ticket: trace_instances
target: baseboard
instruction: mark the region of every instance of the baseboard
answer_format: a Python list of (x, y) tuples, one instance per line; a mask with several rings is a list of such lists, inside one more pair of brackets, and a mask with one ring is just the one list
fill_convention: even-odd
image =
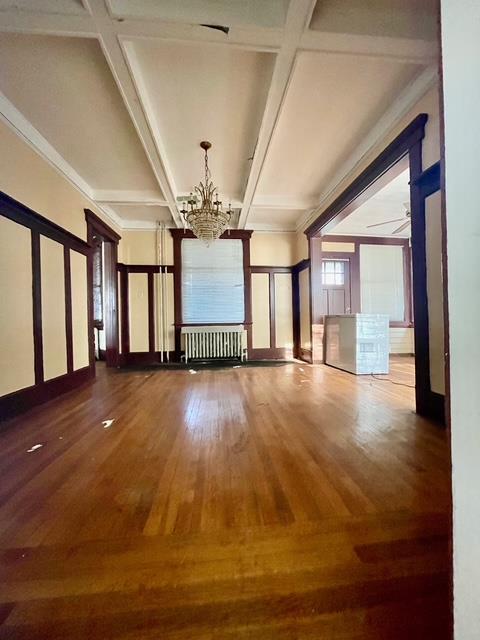
[(254, 348), (249, 350), (248, 356), (248, 360), (286, 360), (293, 359), (293, 354), (292, 349), (282, 348)]
[[(158, 364), (162, 363), (161, 352), (132, 352), (125, 354), (119, 354), (119, 366), (141, 366), (153, 364)], [(169, 351), (169, 362), (181, 362), (175, 351)], [(164, 351), (164, 360), (165, 362), (166, 355)]]
[(88, 366), (70, 373), (65, 374), (47, 381), (11, 393), (0, 398), (0, 421), (4, 421), (24, 412), (36, 406), (49, 401), (84, 384), (95, 377), (95, 368), (92, 366)]

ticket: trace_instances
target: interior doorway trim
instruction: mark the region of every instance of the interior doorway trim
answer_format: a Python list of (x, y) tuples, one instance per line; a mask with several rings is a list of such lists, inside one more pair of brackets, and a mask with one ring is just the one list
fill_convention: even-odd
[[(105, 359), (107, 367), (117, 367), (119, 363), (118, 302), (118, 279), (117, 272), (118, 250), (118, 242), (122, 237), (89, 209), (84, 209), (87, 226), (87, 242), (92, 247), (94, 243), (94, 236), (101, 236), (104, 244), (104, 321), (106, 346)], [(93, 261), (91, 257), (88, 264), (89, 318), (89, 341), (90, 359), (94, 361), (93, 294)]]
[[(409, 167), (410, 175), (410, 193), (412, 220), (413, 309), (415, 329), (416, 408), (417, 413), (444, 422), (444, 398), (432, 392), (430, 382), (429, 330), (428, 318), (425, 227), (425, 188), (422, 181), (422, 176), (430, 174), (432, 168), (422, 171), (422, 143), (428, 118), (428, 114), (419, 114), (314, 221), (305, 231), (309, 241), (312, 284), (311, 291), (317, 290), (321, 259), (321, 238), (361, 203), (365, 201), (398, 173)], [(322, 311), (312, 295), (312, 324), (319, 322)]]

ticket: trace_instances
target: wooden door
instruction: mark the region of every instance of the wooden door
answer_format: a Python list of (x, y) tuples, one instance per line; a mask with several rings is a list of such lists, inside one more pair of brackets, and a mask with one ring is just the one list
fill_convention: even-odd
[(341, 315), (351, 313), (350, 265), (349, 259), (339, 259), (323, 258), (321, 268), (321, 280), (322, 286), (321, 291), (322, 301), (322, 305), (325, 315)]

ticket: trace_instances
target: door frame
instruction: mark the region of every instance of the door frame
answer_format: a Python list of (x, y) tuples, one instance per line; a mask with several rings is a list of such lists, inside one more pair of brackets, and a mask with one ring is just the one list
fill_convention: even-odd
[[(408, 167), (410, 172), (410, 189), (412, 232), (413, 310), (414, 322), (415, 350), (415, 377), (416, 411), (420, 414), (444, 423), (445, 409), (445, 399), (432, 391), (430, 381), (429, 331), (427, 300), (426, 247), (425, 228), (425, 189), (421, 178), (430, 174), (432, 167), (422, 171), (422, 143), (428, 118), (428, 114), (419, 114), (350, 184), (310, 225), (305, 232), (309, 240), (309, 246), (311, 266), (311, 292), (317, 289), (320, 278), (321, 245), (323, 237), (343, 219)], [(311, 294), (312, 314), (312, 347), (314, 355), (313, 359), (319, 361), (323, 353), (323, 342), (322, 309), (318, 301)]]
[[(121, 238), (117, 233), (89, 209), (84, 209), (87, 226), (87, 243), (93, 247), (94, 236), (101, 236), (104, 247), (104, 281), (103, 285), (104, 293), (103, 305), (106, 346), (105, 361), (107, 367), (117, 367), (119, 363), (118, 299), (118, 278), (117, 273), (118, 251), (118, 244)], [(88, 278), (89, 313), (91, 320), (89, 324), (92, 329), (89, 336), (89, 347), (94, 362), (93, 302), (93, 261), (90, 259), (88, 267)]]

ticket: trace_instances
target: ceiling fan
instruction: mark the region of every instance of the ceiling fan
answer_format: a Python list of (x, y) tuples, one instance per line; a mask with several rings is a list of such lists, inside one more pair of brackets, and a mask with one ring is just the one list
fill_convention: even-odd
[(405, 217), (391, 220), (366, 226), (368, 228), (372, 228), (394, 223), (395, 222), (403, 222), (398, 228), (394, 230), (391, 234), (392, 235), (400, 233), (408, 227), (411, 223), (411, 214), (410, 207), (408, 202), (404, 202), (403, 205), (405, 209)]

